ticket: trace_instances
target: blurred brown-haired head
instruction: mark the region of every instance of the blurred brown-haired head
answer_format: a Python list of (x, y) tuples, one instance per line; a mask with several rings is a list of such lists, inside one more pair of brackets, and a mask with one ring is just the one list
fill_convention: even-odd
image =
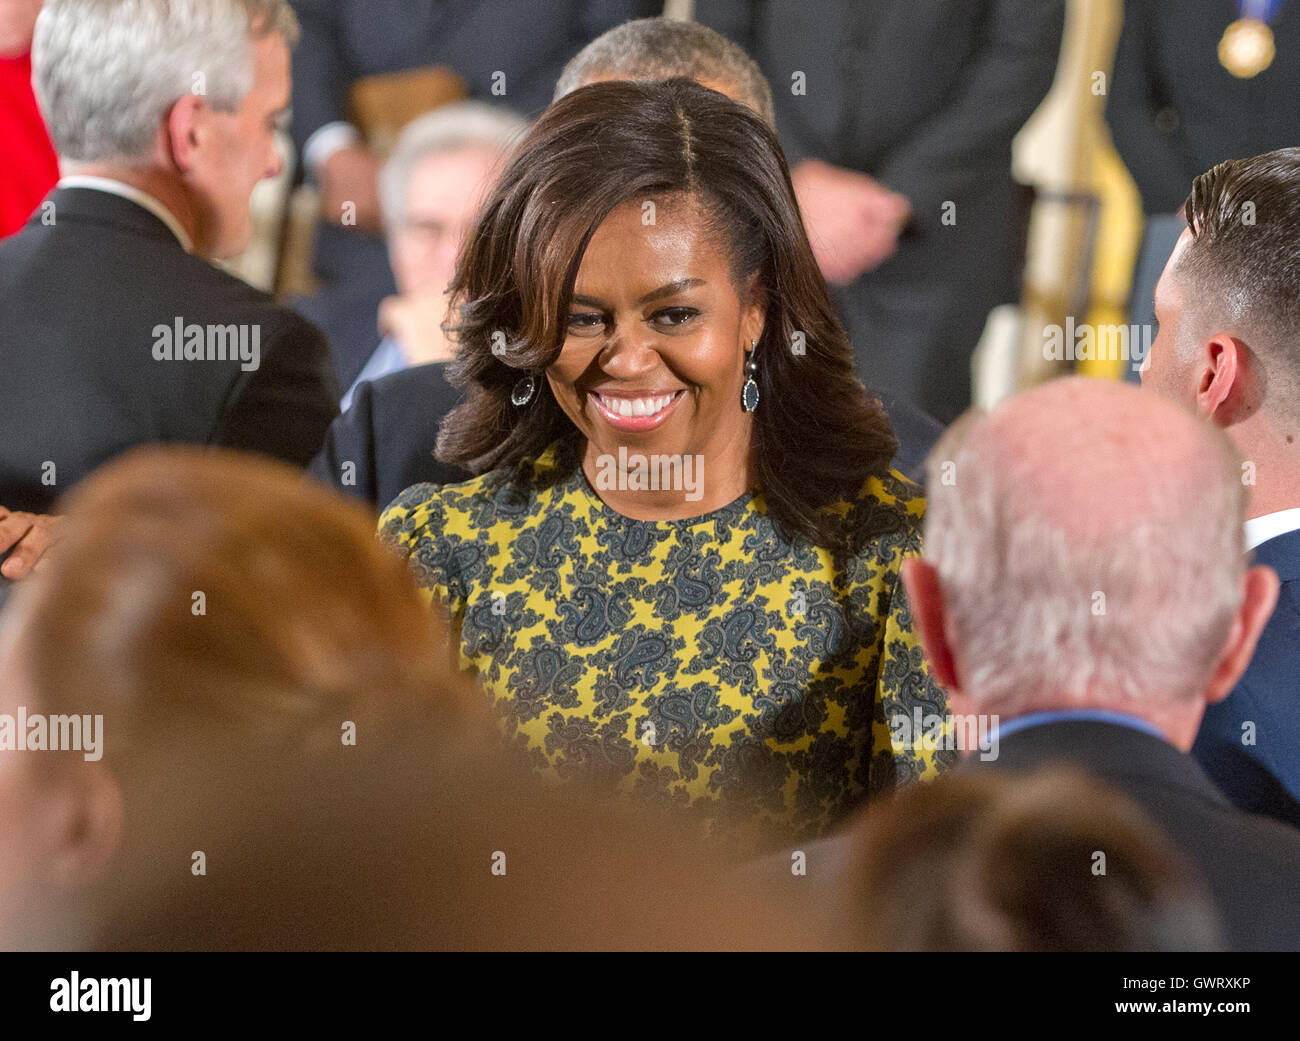
[(1138, 808), (1105, 785), (1079, 771), (1062, 769), (1031, 775), (961, 772), (909, 789), (871, 809), (856, 831), (851, 896), (863, 946), (879, 950), (950, 951), (1063, 951), (1222, 950), (1220, 929), (1198, 876), (1160, 831)]
[(407, 569), (377, 542), (369, 514), (279, 463), (224, 452), (171, 447), (134, 452), (107, 466), (67, 498), (67, 532), (21, 613), (32, 685), (47, 712), (104, 713), (109, 757), (183, 727), (229, 728), (261, 739), (339, 743), (343, 722), (386, 719), (408, 712), (456, 714), (471, 703), (450, 662), (446, 632), (421, 602)]
[(646, 814), (578, 784), (555, 790), (494, 756), (451, 747), (430, 727), (415, 727), (346, 749), (289, 763), (241, 753), (238, 778), (212, 756), (197, 770), (183, 763), (184, 787), (150, 795), (155, 820), (130, 843), (112, 884), (96, 893), (81, 922), (82, 945), (101, 950), (641, 950), (818, 949), (835, 944), (832, 932), (796, 914), (764, 880), (726, 878), (692, 829), (663, 815)]
[[(41, 572), (19, 589), (0, 626), (0, 711), (7, 720), (47, 719), (45, 750), (0, 750), (0, 815), (8, 829), (0, 857), (0, 942), (77, 946), (78, 915), (94, 887), (114, 889), (124, 868), (157, 841), (152, 832), (176, 827), (203, 796), (219, 815), (241, 777), (261, 762), (297, 768), (367, 748), (374, 754), (401, 733), (422, 727), (441, 756), (495, 754), (498, 739), (482, 694), (456, 669), (445, 628), (421, 601), (407, 568), (377, 542), (370, 514), (281, 464), (220, 451), (168, 447), (134, 452), (104, 467), (66, 498), (65, 534)], [(56, 721), (76, 742), (54, 744)], [(179, 821), (160, 819), (169, 806)]]

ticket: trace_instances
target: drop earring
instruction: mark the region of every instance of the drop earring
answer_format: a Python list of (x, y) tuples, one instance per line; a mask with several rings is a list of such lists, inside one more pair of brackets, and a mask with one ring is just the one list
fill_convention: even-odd
[(756, 347), (756, 340), (751, 340), (751, 350), (748, 354), (745, 366), (747, 377), (742, 389), (742, 407), (746, 412), (751, 413), (755, 411), (760, 398), (758, 386), (754, 378), (758, 368), (757, 362), (753, 360), (753, 352)]
[(511, 401), (517, 407), (527, 405), (532, 399), (536, 389), (536, 378), (530, 374), (521, 378), (514, 386), (511, 393)]

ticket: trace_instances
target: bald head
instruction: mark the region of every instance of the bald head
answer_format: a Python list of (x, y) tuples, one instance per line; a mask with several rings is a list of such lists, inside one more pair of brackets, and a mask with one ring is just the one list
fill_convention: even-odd
[(1242, 600), (1244, 489), (1231, 447), (1222, 433), (1166, 399), (1119, 383), (1068, 378), (1012, 398), (991, 414), (966, 416), (939, 442), (930, 458), (924, 557), (935, 567), (962, 687), (987, 710), (1012, 715), (1039, 708), (1074, 705), (1133, 710), (1133, 705), (1195, 700), (1204, 689)]
[(1071, 541), (1103, 539), (1140, 525), (1171, 526), (1210, 494), (1219, 493), (1228, 512), (1245, 494), (1230, 443), (1182, 407), (1165, 399), (1153, 400), (1131, 384), (1078, 378), (1055, 381), (1013, 398), (981, 422), (976, 421), (963, 439), (968, 453), (987, 460), (992, 471), (1003, 476), (1009, 497), (1025, 491), (1017, 505), (1060, 529)]

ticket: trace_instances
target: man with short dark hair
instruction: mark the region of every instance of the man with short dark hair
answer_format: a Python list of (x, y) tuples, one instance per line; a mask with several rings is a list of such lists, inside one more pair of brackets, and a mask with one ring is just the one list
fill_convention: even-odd
[(1300, 718), (1296, 708), (1295, 660), (1300, 650), (1300, 148), (1285, 148), (1254, 157), (1223, 162), (1195, 179), (1185, 209), (1188, 223), (1155, 289), (1158, 333), (1142, 375), (1143, 385), (1190, 407), (1226, 432), (1244, 460), (1240, 480), (1251, 489), (1245, 541), (1257, 560), (1272, 567), (1283, 581), (1278, 607), (1260, 639), (1254, 659), (1229, 698), (1208, 708), (1193, 754), (1236, 805), (1300, 825)]

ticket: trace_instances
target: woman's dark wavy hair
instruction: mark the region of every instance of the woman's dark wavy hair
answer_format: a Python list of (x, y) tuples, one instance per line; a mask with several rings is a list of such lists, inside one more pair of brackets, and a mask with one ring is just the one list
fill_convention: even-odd
[[(733, 283), (741, 293), (752, 275), (766, 299), (766, 325), (754, 354), (762, 402), (753, 416), (758, 482), (773, 518), (790, 533), (798, 532), (818, 545), (835, 546), (843, 540), (841, 519), (823, 509), (840, 499), (855, 498), (867, 477), (885, 473), (898, 445), (882, 407), (853, 376), (851, 344), (836, 316), (803, 227), (784, 155), (772, 130), (749, 109), (687, 79), (659, 83), (603, 82), (578, 89), (549, 106), (520, 143), (492, 192), (464, 247), (450, 288), (458, 353), (447, 375), (467, 396), (442, 422), (436, 457), (476, 473), (520, 465), (558, 440), (565, 474), (578, 465), (584, 440), (539, 376), (560, 354), (573, 287), (585, 249), (598, 226), (622, 202), (673, 195), (693, 197), (730, 254)], [(511, 390), (526, 371), (538, 375), (540, 385), (529, 405), (512, 405)], [(802, 333), (803, 353), (795, 353), (796, 333)]]

